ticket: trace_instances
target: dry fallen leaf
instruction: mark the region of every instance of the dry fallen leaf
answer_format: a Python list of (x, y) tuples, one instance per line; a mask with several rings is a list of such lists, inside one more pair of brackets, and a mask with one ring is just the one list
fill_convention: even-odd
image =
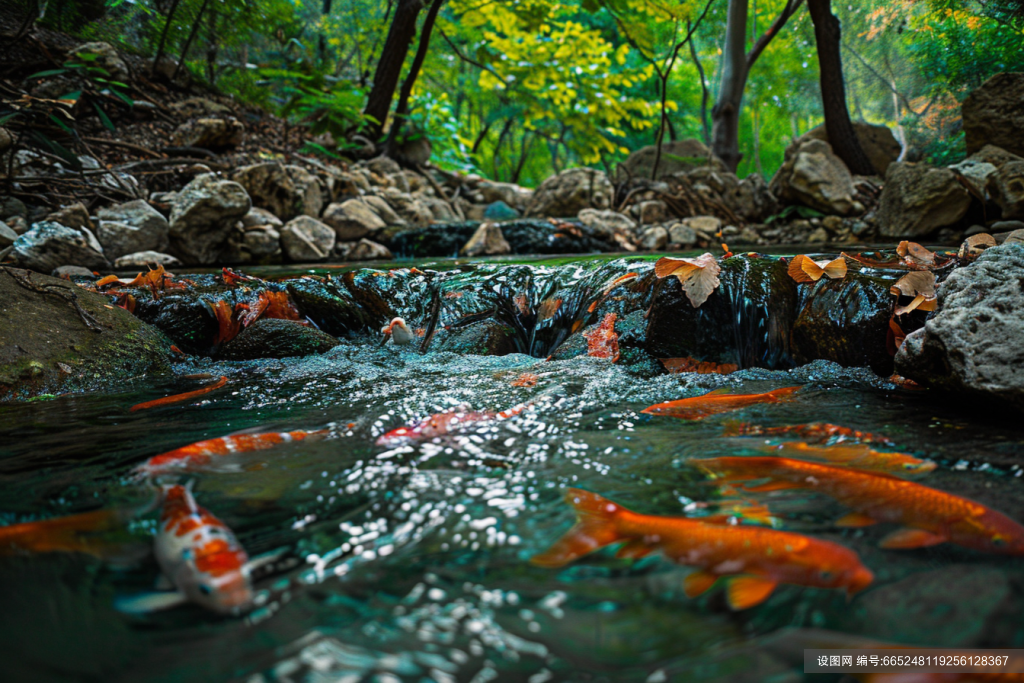
[(895, 356), (897, 352), (904, 342), (906, 335), (894, 318), (890, 318), (889, 329), (887, 335), (887, 349), (890, 355)]
[(936, 307), (936, 282), (934, 273), (927, 271), (915, 271), (900, 278), (890, 289), (890, 293), (899, 296), (906, 296), (913, 297), (913, 301), (905, 307), (896, 306), (895, 315), (900, 316), (919, 308), (923, 311), (933, 311)]
[(966, 239), (960, 248), (958, 255), (960, 259), (973, 258), (979, 255), (986, 249), (997, 245), (993, 236), (987, 233), (980, 233), (971, 236)]
[(824, 275), (832, 279), (843, 279), (848, 271), (845, 258), (841, 256), (831, 261), (824, 260), (820, 261), (815, 261), (805, 255), (798, 255), (793, 257), (788, 268), (788, 273), (797, 283), (816, 282)]
[(914, 266), (932, 267), (936, 265), (936, 254), (932, 252), (918, 243), (906, 241), (901, 241), (897, 247), (897, 252), (907, 265)]
[(687, 297), (695, 308), (699, 308), (720, 284), (718, 276), (721, 270), (714, 256), (710, 253), (706, 253), (694, 259), (662, 257), (655, 263), (655, 273), (658, 278), (664, 278), (672, 275), (678, 278)]

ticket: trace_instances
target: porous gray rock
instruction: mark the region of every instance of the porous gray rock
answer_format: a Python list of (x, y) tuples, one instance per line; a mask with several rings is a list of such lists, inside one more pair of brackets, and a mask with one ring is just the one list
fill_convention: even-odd
[(612, 210), (583, 209), (577, 216), (581, 223), (589, 227), (598, 236), (604, 239), (609, 239), (617, 233), (634, 234), (638, 224), (630, 217)]
[(925, 163), (896, 162), (889, 167), (880, 199), (877, 217), (880, 235), (892, 237), (916, 237), (929, 234), (941, 228), (956, 224), (965, 216), (970, 204), (970, 195), (952, 170), (945, 168), (938, 168)]
[(4, 222), (0, 220), (0, 251), (12, 245), (18, 237), (18, 234)]
[(1024, 73), (1001, 73), (993, 76), (968, 95), (961, 106), (967, 153), (972, 154), (986, 145), (995, 145), (1019, 156), (1024, 156)]
[(1017, 161), (1007, 161), (997, 168), (987, 179), (987, 189), (1002, 211), (1002, 219), (1015, 219), (1024, 218), (1024, 160)]
[(12, 255), (16, 263), (25, 268), (47, 274), (62, 265), (77, 265), (93, 270), (106, 269), (111, 266), (91, 234), (64, 226), (58, 223), (48, 221), (35, 224), (29, 231), (20, 236), (14, 241)]
[(531, 216), (564, 217), (573, 217), (587, 207), (601, 210), (610, 208), (613, 198), (614, 188), (604, 172), (588, 168), (573, 168), (546, 179), (535, 191), (526, 215)]
[(828, 214), (846, 215), (853, 212), (855, 189), (852, 174), (826, 141), (812, 138), (802, 142), (785, 161), (770, 184), (774, 194), (791, 203), (802, 204)]
[(251, 207), (250, 199), (244, 188), (238, 183), (217, 178), (214, 174), (203, 174), (195, 178), (176, 195), (172, 203), (169, 234), (173, 248), (187, 263), (204, 264), (213, 263), (224, 246), (235, 224), (248, 213)]
[(85, 206), (80, 201), (76, 203), (63, 207), (57, 211), (53, 212), (46, 217), (46, 221), (52, 221), (73, 229), (89, 228), (91, 230), (95, 227)]
[(283, 227), (284, 223), (279, 218), (269, 211), (265, 209), (257, 207), (253, 207), (242, 219), (243, 228), (249, 228), (261, 226), (268, 226), (275, 229)]
[(694, 229), (685, 223), (682, 222), (671, 225), (668, 230), (669, 238), (670, 243), (686, 247), (694, 245), (698, 241), (698, 237)]
[(1024, 411), (1024, 316), (1024, 243), (1007, 243), (985, 250), (973, 264), (955, 269), (939, 287), (937, 310), (923, 328), (908, 335), (895, 358), (896, 371), (903, 376), (925, 385), (946, 391), (983, 397)]
[(333, 228), (339, 241), (343, 242), (357, 240), (371, 233), (386, 227), (386, 223), (379, 217), (367, 203), (355, 199), (351, 199), (346, 201), (329, 205), (325, 211), (322, 218), (323, 222)]
[(667, 245), (669, 241), (669, 232), (663, 227), (659, 226), (655, 226), (647, 229), (642, 233), (639, 239), (639, 244), (640, 248), (650, 251), (658, 251), (664, 249)]
[(354, 242), (339, 242), (335, 248), (335, 253), (339, 258), (354, 261), (393, 259), (393, 253), (386, 247), (368, 239), (364, 238)]
[(334, 229), (317, 219), (307, 216), (299, 216), (288, 222), (280, 232), (281, 244), (285, 254), (289, 260), (297, 262), (310, 262), (323, 261), (331, 255), (337, 239)]

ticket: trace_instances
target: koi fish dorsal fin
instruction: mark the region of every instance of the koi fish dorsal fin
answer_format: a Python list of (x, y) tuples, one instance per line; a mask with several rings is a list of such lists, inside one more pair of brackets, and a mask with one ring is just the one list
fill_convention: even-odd
[(532, 558), (531, 563), (545, 567), (560, 567), (597, 549), (625, 539), (621, 536), (616, 528), (615, 517), (622, 507), (596, 494), (578, 489), (568, 489), (565, 499), (576, 510), (578, 523), (573, 527), (548, 550)]
[(889, 534), (880, 542), (879, 547), (887, 549), (910, 549), (928, 547), (940, 544), (945, 542), (949, 539), (921, 529), (903, 528)]
[(742, 576), (731, 580), (728, 587), (727, 595), (728, 603), (733, 610), (741, 610), (755, 606), (765, 601), (771, 594), (777, 586), (777, 582), (768, 578), (753, 576)]
[(705, 570), (698, 570), (689, 574), (684, 578), (683, 585), (684, 593), (690, 598), (695, 598), (710, 589), (719, 577), (717, 575)]

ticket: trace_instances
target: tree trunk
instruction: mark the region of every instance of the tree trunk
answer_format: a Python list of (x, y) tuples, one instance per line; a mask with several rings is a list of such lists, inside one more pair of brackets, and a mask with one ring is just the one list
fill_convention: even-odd
[(722, 58), (721, 81), (717, 101), (712, 110), (712, 153), (722, 160), (730, 170), (735, 171), (742, 156), (739, 150), (739, 120), (746, 77), (746, 30), (748, 10), (748, 0), (729, 0), (725, 41)]
[(367, 136), (374, 140), (379, 139), (384, 126), (407, 53), (416, 32), (416, 21), (423, 4), (422, 0), (399, 0), (374, 76), (372, 88), (368, 98), (364, 114), (374, 119), (366, 123), (365, 130)]
[(172, 76), (171, 81), (173, 82), (177, 81), (179, 75), (186, 62), (187, 56), (202, 20), (203, 15), (209, 3), (209, 0), (204, 0), (199, 9), (194, 21), (193, 27), (182, 49), (179, 62)]
[(837, 156), (842, 159), (852, 173), (873, 176), (876, 172), (860, 145), (855, 133), (847, 107), (840, 51), (841, 28), (838, 18), (832, 13), (829, 0), (808, 0), (808, 5), (814, 26), (820, 73), (820, 83), (826, 131), (829, 142)]
[(390, 156), (397, 141), (397, 137), (400, 132), (408, 113), (410, 96), (427, 54), (433, 28), (438, 14), (444, 0), (433, 0), (424, 21), (421, 31), (416, 54), (400, 90), (398, 102), (396, 106), (394, 117), (388, 136), (386, 148)]
[(163, 31), (162, 31), (157, 51), (153, 61), (153, 66), (151, 70), (151, 74), (155, 74), (158, 63), (164, 53), (165, 45), (169, 30), (181, 0), (174, 0), (169, 10)]

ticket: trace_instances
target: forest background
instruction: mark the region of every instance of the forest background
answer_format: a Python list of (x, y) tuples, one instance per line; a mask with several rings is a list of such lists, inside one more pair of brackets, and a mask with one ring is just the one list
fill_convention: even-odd
[[(611, 171), (629, 152), (663, 139), (696, 138), (711, 143), (715, 105), (728, 72), (726, 38), (730, 12), (747, 11), (742, 40), (745, 55), (763, 48), (742, 85), (743, 100), (738, 119), (739, 177), (758, 171), (768, 179), (781, 164), (787, 144), (823, 121), (814, 27), (806, 7), (800, 0), (686, 0), (677, 3), (638, 0), (424, 0), (414, 16), (416, 36), (430, 38), (421, 51), (412, 39), (400, 72), (407, 77), (420, 51), (423, 63), (411, 85), (402, 142), (428, 137), (437, 166), (533, 186), (559, 170), (583, 164)], [(43, 15), (38, 24), (145, 56), (166, 55), (181, 61), (181, 72), (246, 102), (259, 105), (308, 129), (307, 151), (342, 157), (353, 131), (386, 123), (366, 118), (367, 101), (389, 33), (408, 0), (54, 0), (9, 0), (21, 16)], [(904, 148), (904, 159), (944, 164), (965, 156), (958, 106), (966, 95), (994, 73), (1024, 70), (1024, 28), (1018, 3), (995, 0), (834, 0), (831, 8), (842, 24), (841, 56), (851, 118), (891, 126)]]

